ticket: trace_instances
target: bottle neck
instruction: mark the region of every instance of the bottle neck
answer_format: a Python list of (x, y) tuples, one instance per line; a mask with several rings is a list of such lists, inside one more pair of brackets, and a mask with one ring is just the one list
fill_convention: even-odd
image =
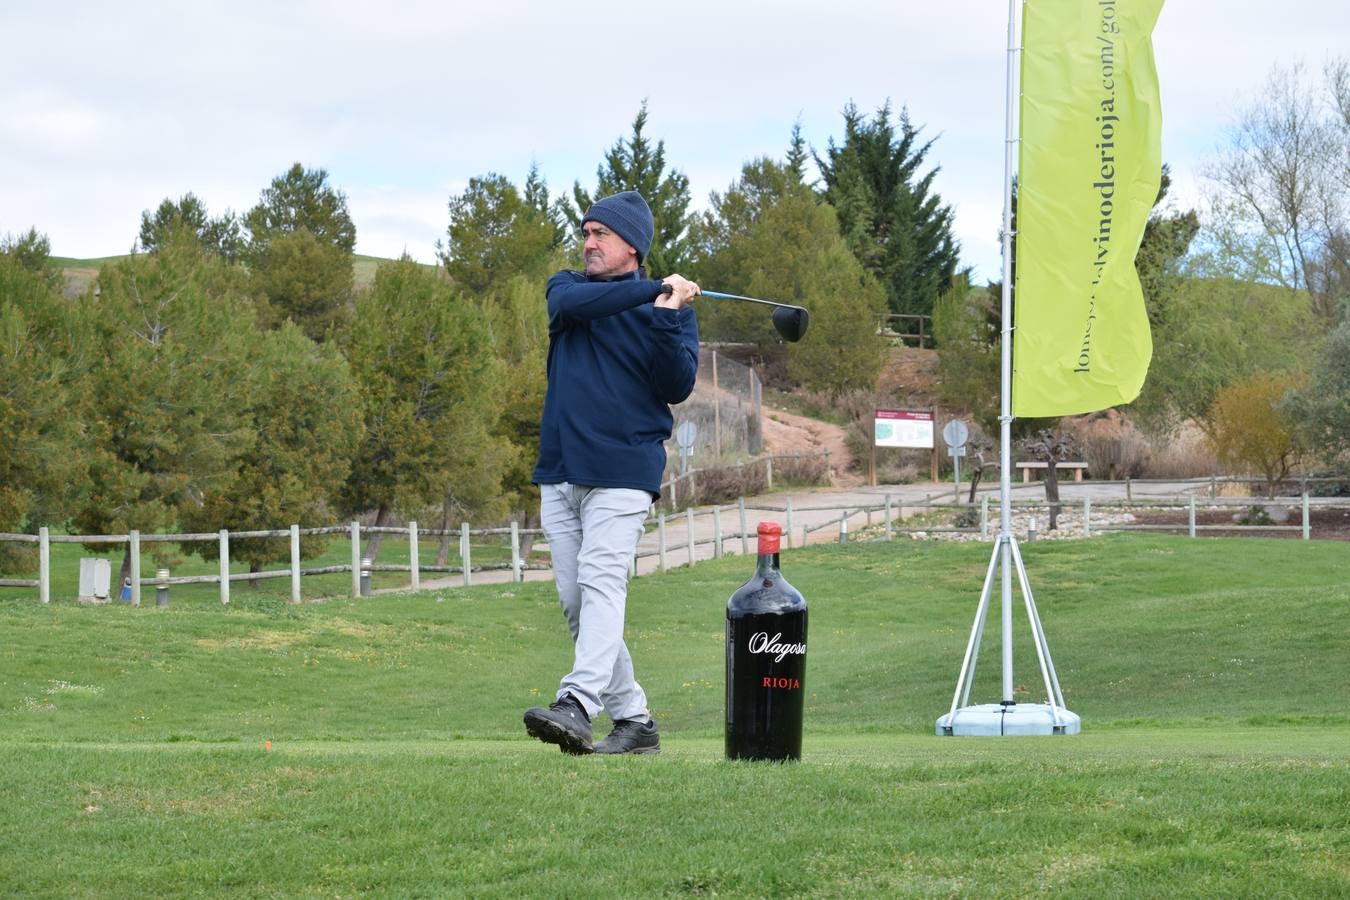
[(779, 553), (775, 551), (771, 553), (759, 553), (757, 559), (757, 568), (756, 572), (757, 576), (768, 576), (777, 573), (780, 566), (779, 557)]

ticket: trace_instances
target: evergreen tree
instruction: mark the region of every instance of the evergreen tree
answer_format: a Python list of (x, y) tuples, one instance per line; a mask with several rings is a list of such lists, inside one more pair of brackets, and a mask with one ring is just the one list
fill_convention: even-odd
[[(745, 294), (746, 266), (762, 265), (763, 261), (749, 259), (745, 246), (768, 212), (792, 193), (807, 190), (794, 176), (790, 168), (765, 158), (744, 164), (740, 178), (723, 194), (711, 193), (711, 208), (696, 220), (690, 231), (692, 251), (691, 274), (705, 288)], [(761, 358), (783, 362), (786, 351), (763, 308), (745, 304), (702, 300), (697, 305), (701, 338), (705, 340), (748, 341), (757, 344)]]
[[(801, 131), (801, 124), (799, 119), (792, 128), (789, 147), (786, 157), (786, 167), (789, 173), (798, 183), (807, 184), (806, 177), (806, 167), (811, 155)], [(814, 182), (809, 184), (814, 187)]]
[[(0, 385), (0, 493), (0, 532), (35, 531), (39, 526), (61, 524), (68, 515), (84, 481), (84, 388), (78, 324), (61, 294), (59, 273), (49, 264), (46, 238), (33, 230), (17, 239), (0, 239)], [(0, 573), (32, 567), (36, 548), (25, 544), (0, 543)]]
[[(230, 477), (202, 491), (200, 498), (184, 506), (179, 519), (186, 531), (251, 531), (283, 529), (294, 523), (312, 525), (328, 511), (328, 497), (335, 495), (347, 477), (363, 425), (359, 394), (346, 362), (332, 345), (318, 346), (292, 323), (253, 339), (245, 382), (239, 390), (256, 441), (231, 462)], [(250, 571), (259, 572), (266, 563), (290, 559), (289, 538), (244, 538), (230, 540), (230, 558), (249, 562)], [(321, 555), (328, 542), (327, 536), (307, 535), (301, 537), (301, 554), (307, 557)], [(219, 546), (213, 542), (192, 542), (183, 548), (208, 560), (218, 559)]]
[[(154, 254), (138, 254), (104, 266), (92, 288), (80, 299), (78, 314), (94, 331), (87, 345), (92, 410), (87, 438), (90, 455), (88, 489), (73, 519), (74, 528), (85, 534), (126, 533), (129, 528), (150, 531), (175, 526), (179, 512), (230, 479), (234, 461), (253, 444), (254, 436), (239, 388), (247, 383), (249, 339), (254, 327), (242, 271), (205, 251), (195, 239), (170, 240)], [(119, 582), (130, 570), (130, 557), (125, 555)]]
[(547, 188), (535, 179), (538, 173), (532, 168), (526, 197), (522, 197), (506, 177), (495, 174), (471, 178), (467, 190), (449, 202), (450, 220), (446, 241), (438, 246), (438, 256), (456, 287), (472, 297), (490, 292), (496, 283), (516, 274), (526, 274), (543, 280), (549, 273), (557, 238), (557, 226), (547, 213)]
[(567, 242), (569, 234), (569, 208), (566, 198), (561, 195), (552, 199), (546, 182), (540, 175), (537, 163), (532, 162), (523, 190), (523, 198), (526, 204), (535, 210), (553, 225), (552, 247), (562, 247)]
[(0, 252), (10, 264), (36, 277), (40, 283), (55, 291), (60, 292), (64, 284), (64, 277), (59, 267), (52, 263), (50, 255), (50, 242), (47, 236), (30, 227), (28, 231), (16, 237), (7, 233), (0, 241)]
[(1180, 277), (1181, 264), (1200, 229), (1199, 219), (1195, 211), (1175, 212), (1165, 202), (1171, 183), (1169, 166), (1163, 164), (1159, 190), (1153, 209), (1147, 222), (1135, 262), (1151, 325), (1156, 332), (1165, 326), (1168, 315), (1167, 305), (1173, 288)]
[(647, 105), (645, 100), (634, 120), (632, 135), (626, 142), (620, 138), (606, 154), (604, 163), (597, 168), (597, 187), (593, 195), (583, 190), (579, 182), (574, 184), (573, 193), (575, 208), (567, 211), (572, 230), (579, 230), (582, 217), (596, 200), (626, 190), (638, 191), (649, 203), (655, 222), (655, 237), (643, 264), (650, 275), (658, 278), (679, 272), (688, 265), (687, 231), (690, 224), (689, 204), (690, 198), (688, 178), (677, 170), (666, 171), (664, 140), (659, 140), (654, 148), (643, 132), (647, 121)]
[(143, 211), (138, 241), (140, 248), (146, 252), (156, 252), (169, 238), (170, 233), (185, 229), (193, 233), (206, 249), (233, 261), (240, 258), (244, 249), (241, 220), (229, 209), (220, 217), (212, 218), (201, 200), (190, 192), (175, 201), (165, 197), (153, 214), (148, 210)]
[(288, 321), (296, 323), (311, 340), (322, 342), (350, 322), (354, 278), (350, 255), (340, 249), (324, 243), (305, 227), (295, 231), (276, 235), (270, 241), (266, 249), (255, 258), (251, 272), (253, 288), (258, 307), (260, 323), (264, 328), (276, 328)]
[(919, 172), (934, 141), (919, 143), (920, 128), (914, 126), (903, 108), (898, 118), (899, 135), (892, 123), (889, 103), (881, 108), (869, 123), (851, 102), (844, 110), (845, 130), (842, 144), (836, 145), (832, 138), (825, 158), (815, 157), (824, 181), (823, 197), (838, 211), (841, 232), (859, 260), (885, 288), (888, 308), (895, 313), (931, 315), (936, 297), (949, 286), (958, 262), (958, 246), (952, 234), (953, 213), (931, 186), (939, 169)]
[(325, 169), (306, 169), (297, 161), (287, 172), (274, 178), (269, 187), (262, 192), (259, 203), (248, 212), (244, 220), (250, 235), (250, 249), (254, 254), (263, 251), (275, 236), (306, 229), (320, 241), (350, 254), (354, 251), (356, 231), (348, 210), (346, 194), (330, 185)]
[(789, 166), (763, 159), (745, 165), (741, 178), (723, 196), (713, 195), (713, 210), (704, 216), (698, 230), (701, 255), (697, 268), (698, 277), (729, 292), (772, 299), (806, 307), (812, 314), (810, 329), (801, 343), (782, 345), (763, 307), (709, 300), (699, 301), (701, 332), (717, 338), (757, 342), (761, 355), (771, 362), (784, 362), (788, 377), (809, 388), (839, 394), (852, 389), (872, 389), (884, 359), (884, 345), (876, 332), (876, 318), (885, 307), (880, 286), (863, 270), (842, 239), (835, 212), (802, 183)]
[[(467, 191), (450, 201), (451, 220), (447, 242), (441, 249), (441, 260), (466, 301), (477, 307), (489, 329), (495, 354), (505, 366), (497, 390), (501, 414), (493, 434), (509, 443), (516, 453), (500, 475), (501, 500), (511, 509), (532, 509), (535, 494), (530, 481), (538, 453), (539, 425), (546, 386), (547, 321), (543, 290), (548, 275), (567, 264), (556, 218), (557, 204), (550, 202), (547, 188), (532, 166), (522, 197), (505, 177), (494, 175), (471, 179)], [(443, 518), (486, 507), (484, 497), (466, 494), (461, 482), (454, 496), (448, 496)]]
[[(472, 485), (488, 485), (490, 489), (474, 492), (478, 496), (500, 495), (500, 472), (512, 460), (512, 447), (493, 434), (500, 411), (495, 391), (501, 382), (501, 364), (494, 354), (488, 327), (479, 310), (460, 299), (437, 273), (407, 257), (378, 267), (372, 290), (358, 299), (357, 314), (361, 321), (379, 322), (381, 327), (352, 329), (346, 354), (361, 392), (365, 431), (339, 501), (348, 515), (375, 510), (377, 525), (389, 525), (396, 513), (406, 515), (441, 506), (453, 491)], [(366, 555), (374, 560), (379, 544), (379, 534), (371, 538)]]
[[(530, 482), (539, 451), (540, 424), (547, 385), (547, 361), (548, 337), (542, 284), (539, 279), (518, 274), (498, 286), (485, 315), (496, 354), (503, 364), (501, 379), (495, 390), (500, 417), (494, 433), (508, 442), (515, 452), (500, 472), (502, 499), (509, 509), (523, 511), (528, 518), (537, 505), (537, 491)], [(462, 510), (485, 504), (454, 500), (453, 509)]]
[(355, 227), (348, 212), (346, 195), (330, 185), (324, 169), (306, 170), (298, 161), (285, 173), (275, 178), (244, 219), (250, 233), (247, 254), (255, 279), (254, 290), (259, 300), (263, 326), (274, 327), (287, 320), (294, 321), (311, 338), (320, 342), (350, 317), (353, 291), (352, 253), (355, 241)]
[(970, 272), (964, 269), (954, 278), (950, 289), (942, 294), (935, 305), (933, 316), (933, 336), (938, 348), (939, 395), (945, 408), (969, 410), (987, 434), (997, 434), (1000, 409), (1000, 345), (1001, 297), (989, 287), (971, 285)]

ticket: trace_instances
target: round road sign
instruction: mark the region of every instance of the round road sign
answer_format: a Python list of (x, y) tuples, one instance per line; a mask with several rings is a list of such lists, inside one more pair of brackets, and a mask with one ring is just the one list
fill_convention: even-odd
[(968, 429), (964, 422), (957, 420), (951, 420), (943, 427), (942, 434), (945, 442), (952, 447), (961, 447), (965, 445), (969, 435)]

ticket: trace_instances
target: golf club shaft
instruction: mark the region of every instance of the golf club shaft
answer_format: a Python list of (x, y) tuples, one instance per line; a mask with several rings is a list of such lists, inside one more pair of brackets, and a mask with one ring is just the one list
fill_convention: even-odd
[[(781, 308), (796, 309), (800, 307), (788, 304), (745, 296), (706, 290), (700, 290), (699, 296), (707, 297), (713, 299), (720, 299), (739, 300)], [(669, 285), (664, 285), (661, 293), (672, 293)]]
[(701, 290), (699, 295), (715, 299), (724, 299), (739, 300), (782, 308), (794, 309), (799, 307), (788, 304), (744, 296), (705, 290)]

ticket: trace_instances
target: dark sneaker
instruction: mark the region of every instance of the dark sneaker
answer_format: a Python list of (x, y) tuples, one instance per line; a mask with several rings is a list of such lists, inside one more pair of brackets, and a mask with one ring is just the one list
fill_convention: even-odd
[(581, 705), (569, 692), (545, 709), (536, 707), (525, 711), (524, 722), (529, 735), (546, 743), (557, 744), (563, 752), (575, 754), (588, 754), (593, 753), (591, 721)]
[(611, 734), (594, 746), (594, 752), (600, 754), (652, 754), (660, 752), (660, 742), (658, 729), (653, 719), (644, 720), (622, 720), (615, 722)]

